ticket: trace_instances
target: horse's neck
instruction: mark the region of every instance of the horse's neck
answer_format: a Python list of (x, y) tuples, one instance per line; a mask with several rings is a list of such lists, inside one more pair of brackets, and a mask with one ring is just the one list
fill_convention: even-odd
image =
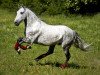
[(45, 25), (46, 25), (46, 23), (40, 20), (32, 11), (28, 9), (27, 22), (27, 27), (26, 25), (27, 28), (30, 27), (28, 28), (33, 27), (39, 28)]
[(34, 23), (38, 21), (39, 21), (39, 19), (32, 11), (28, 9), (27, 12), (28, 10), (27, 22), (27, 26), (30, 26)]

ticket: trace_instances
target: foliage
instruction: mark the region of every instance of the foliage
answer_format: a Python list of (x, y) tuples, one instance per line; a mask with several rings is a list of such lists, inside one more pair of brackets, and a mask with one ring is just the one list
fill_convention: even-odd
[(99, 6), (100, 8), (99, 1), (97, 0), (1, 0), (0, 2), (0, 6), (4, 8), (7, 8), (11, 10), (16, 10), (18, 6), (18, 4), (22, 4), (26, 6), (31, 8), (32, 9), (38, 14), (46, 13), (50, 15), (62, 14), (71, 13), (83, 13), (81, 14), (89, 12), (87, 13), (93, 13), (99, 11), (100, 11)]

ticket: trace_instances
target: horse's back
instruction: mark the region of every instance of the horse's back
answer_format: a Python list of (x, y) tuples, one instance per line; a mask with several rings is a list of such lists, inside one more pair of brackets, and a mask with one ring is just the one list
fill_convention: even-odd
[(62, 43), (62, 42), (64, 38), (65, 37), (70, 35), (70, 37), (74, 37), (72, 36), (73, 34), (73, 30), (68, 27), (67, 27), (63, 25), (54, 25), (56, 26), (50, 25), (46, 25), (42, 27), (41, 30), (41, 34), (38, 39), (38, 43), (44, 44), (45, 45), (49, 45), (58, 43)]
[(53, 32), (54, 33), (55, 32), (63, 34), (64, 33), (71, 33), (69, 34), (73, 33), (73, 30), (70, 28), (64, 25), (49, 25), (44, 22), (41, 22), (41, 23), (43, 26), (42, 30), (46, 32)]
[(47, 26), (46, 27), (44, 30), (46, 29), (47, 32), (58, 34), (65, 35), (65, 34), (68, 35), (66, 34), (70, 35), (68, 34), (73, 35), (73, 33), (74, 31), (70, 28), (64, 25), (49, 25)]

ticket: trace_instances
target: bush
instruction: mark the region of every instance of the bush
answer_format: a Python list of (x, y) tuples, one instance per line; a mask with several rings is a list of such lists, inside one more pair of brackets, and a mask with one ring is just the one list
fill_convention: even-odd
[(18, 4), (22, 4), (30, 8), (36, 12), (38, 14), (46, 13), (50, 15), (64, 14), (71, 13), (82, 13), (80, 14), (89, 13), (93, 13), (99, 11), (100, 11), (99, 7), (100, 9), (99, 0), (0, 0), (0, 5), (2, 8), (6, 8), (12, 10), (16, 10), (18, 8)]

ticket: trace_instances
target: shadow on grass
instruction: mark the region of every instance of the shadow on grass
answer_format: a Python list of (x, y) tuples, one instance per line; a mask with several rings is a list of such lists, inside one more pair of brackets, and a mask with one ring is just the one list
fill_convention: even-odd
[[(48, 65), (54, 67), (60, 67), (61, 65), (62, 64), (58, 62), (54, 63), (50, 62), (45, 62), (47, 63), (38, 63), (37, 65), (45, 66)], [(78, 69), (85, 69), (89, 67), (87, 66), (81, 66), (75, 63), (69, 63), (69, 68)]]

